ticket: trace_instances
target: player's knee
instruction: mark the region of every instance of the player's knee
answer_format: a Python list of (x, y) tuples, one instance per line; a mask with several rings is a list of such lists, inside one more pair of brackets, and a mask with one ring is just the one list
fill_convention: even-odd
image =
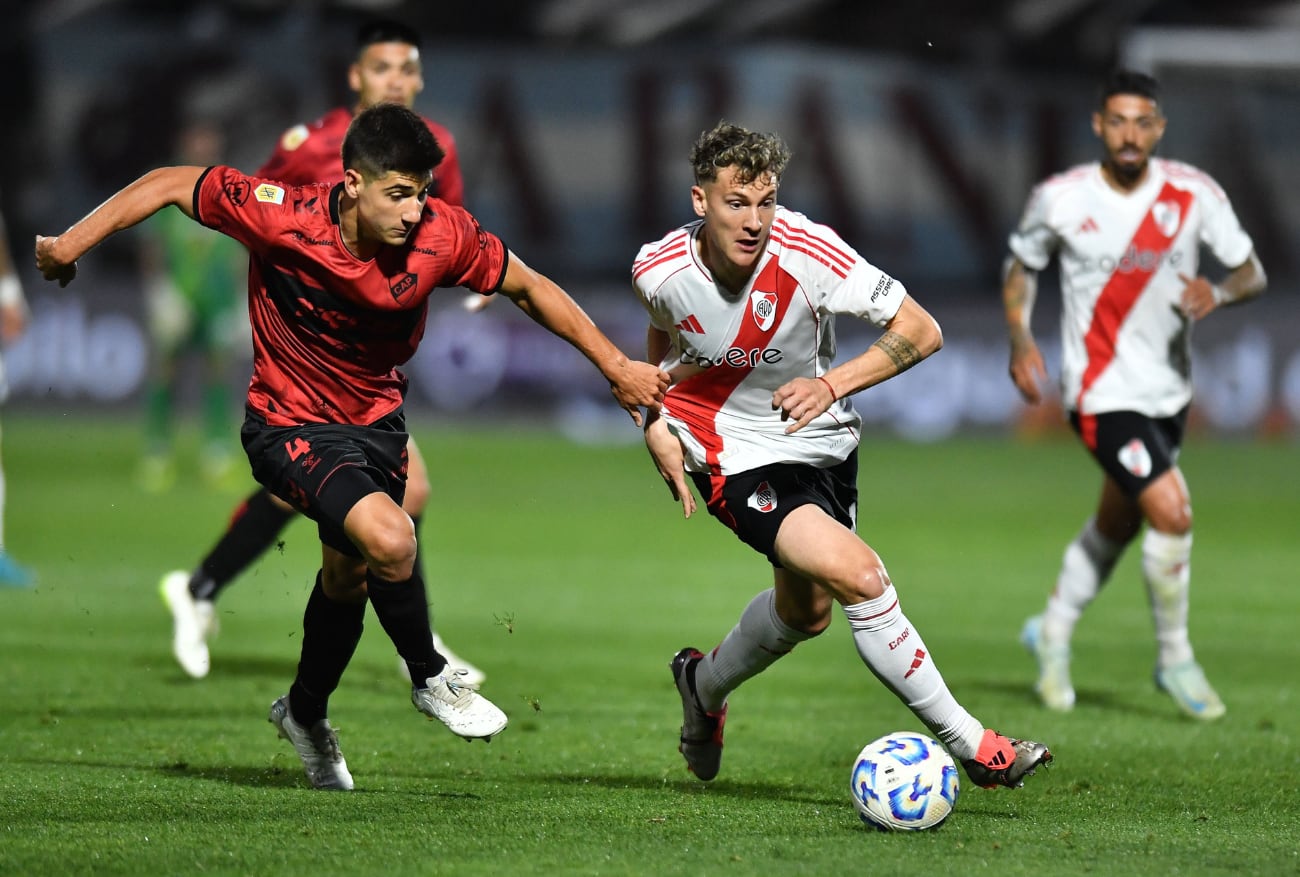
[(875, 599), (882, 595), (891, 582), (885, 567), (878, 561), (855, 571), (842, 588), (843, 593), (838, 595), (842, 604), (853, 605)]
[(405, 526), (389, 526), (376, 529), (369, 534), (363, 549), (369, 565), (374, 573), (380, 577), (392, 581), (401, 581), (410, 577), (413, 568), (417, 545), (416, 540), (408, 519)]
[(1151, 529), (1167, 534), (1179, 536), (1189, 533), (1192, 528), (1192, 512), (1189, 504), (1180, 500), (1155, 505), (1148, 510), (1148, 522)]

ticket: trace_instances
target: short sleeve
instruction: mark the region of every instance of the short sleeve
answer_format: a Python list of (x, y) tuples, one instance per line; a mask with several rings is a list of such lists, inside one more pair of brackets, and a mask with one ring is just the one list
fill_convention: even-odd
[(1013, 256), (1030, 269), (1040, 271), (1046, 268), (1059, 244), (1059, 238), (1050, 223), (1050, 201), (1044, 187), (1039, 185), (1030, 196), (1018, 226), (1009, 237), (1009, 248)]
[(482, 228), (477, 219), (465, 209), (443, 203), (438, 208), (441, 213), (442, 228), (451, 238), (453, 246), (448, 258), (443, 286), (461, 286), (479, 293), (495, 292), (503, 282), (508, 264), (508, 251), (500, 238)]
[(1254, 248), (1253, 241), (1243, 228), (1228, 198), (1216, 185), (1204, 196), (1204, 220), (1201, 227), (1200, 236), (1201, 241), (1223, 265), (1230, 269), (1235, 269), (1246, 262)]
[(237, 240), (255, 252), (262, 252), (267, 244), (276, 237), (292, 209), (284, 187), (275, 183), (247, 176), (228, 166), (214, 166), (205, 171), (196, 185), (194, 199), (194, 214), (202, 224)]

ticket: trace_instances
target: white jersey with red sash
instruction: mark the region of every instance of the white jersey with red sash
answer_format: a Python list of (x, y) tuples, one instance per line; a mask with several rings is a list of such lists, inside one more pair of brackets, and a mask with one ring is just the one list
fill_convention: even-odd
[(718, 285), (699, 258), (698, 242), (703, 221), (694, 222), (641, 249), (633, 266), (633, 284), (655, 327), (669, 334), (671, 346), (660, 366), (673, 378), (663, 409), (666, 420), (685, 445), (687, 471), (727, 475), (778, 462), (804, 463), (824, 468), (844, 460), (858, 443), (861, 419), (848, 399), (842, 399), (794, 435), (784, 435), (788, 425), (772, 407), (772, 392), (795, 377), (816, 377), (826, 373), (835, 355), (835, 314), (852, 315), (882, 327), (895, 315), (906, 293), (903, 285), (864, 260), (831, 229), (778, 206), (768, 245), (746, 287), (734, 296)]
[(1044, 270), (1054, 253), (1059, 253), (1062, 297), (1062, 398), (1066, 407), (1084, 416), (1126, 409), (1154, 417), (1173, 416), (1191, 401), (1189, 322), (1178, 307), (1185, 284), (1178, 275), (1197, 276), (1200, 245), (1206, 245), (1220, 262), (1232, 269), (1246, 262), (1254, 245), (1242, 228), (1224, 191), (1207, 175), (1188, 164), (1152, 158), (1146, 180), (1132, 193), (1122, 194), (1105, 183), (1098, 162), (1079, 166), (1042, 182), (1032, 193), (1018, 228), (1010, 236), (1010, 250), (1027, 268)]

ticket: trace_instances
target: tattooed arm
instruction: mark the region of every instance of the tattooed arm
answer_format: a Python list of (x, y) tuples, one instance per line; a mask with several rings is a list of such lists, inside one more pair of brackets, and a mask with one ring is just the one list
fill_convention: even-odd
[(1041, 400), (1040, 385), (1048, 379), (1045, 364), (1030, 329), (1030, 320), (1036, 293), (1036, 272), (1028, 268), (1013, 256), (1006, 261), (1003, 286), (1003, 302), (1010, 343), (1009, 374), (1025, 401), (1036, 404)]
[(886, 324), (884, 333), (866, 352), (835, 366), (820, 378), (797, 378), (777, 389), (773, 396), (773, 408), (782, 410), (782, 419), (794, 421), (785, 431), (788, 435), (801, 428), (841, 398), (875, 385), (908, 369), (940, 349), (942, 345), (942, 334), (939, 326), (932, 316), (908, 295), (893, 318)]

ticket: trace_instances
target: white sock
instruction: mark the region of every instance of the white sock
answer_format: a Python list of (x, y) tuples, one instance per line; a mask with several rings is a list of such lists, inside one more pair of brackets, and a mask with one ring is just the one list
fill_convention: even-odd
[(1158, 647), (1158, 664), (1162, 668), (1193, 660), (1193, 653), (1188, 633), (1191, 533), (1176, 535), (1159, 532), (1148, 528), (1142, 544), (1142, 566), (1152, 610)]
[(775, 590), (770, 588), (755, 596), (745, 609), (736, 625), (713, 651), (705, 656), (696, 669), (696, 691), (702, 707), (710, 713), (721, 709), (729, 694), (745, 681), (755, 676), (792, 650), (797, 643), (810, 639), (811, 635), (791, 628), (780, 619), (775, 608)]
[(975, 757), (983, 735), (983, 725), (964, 709), (951, 694), (919, 634), (902, 612), (895, 589), (892, 584), (876, 599), (842, 608), (851, 628), (857, 651), (870, 670), (905, 703), (959, 761)]
[(1049, 597), (1043, 621), (1043, 637), (1047, 642), (1068, 644), (1076, 624), (1085, 608), (1094, 600), (1109, 577), (1125, 546), (1112, 541), (1096, 530), (1095, 519), (1090, 518), (1065, 550), (1055, 589)]

